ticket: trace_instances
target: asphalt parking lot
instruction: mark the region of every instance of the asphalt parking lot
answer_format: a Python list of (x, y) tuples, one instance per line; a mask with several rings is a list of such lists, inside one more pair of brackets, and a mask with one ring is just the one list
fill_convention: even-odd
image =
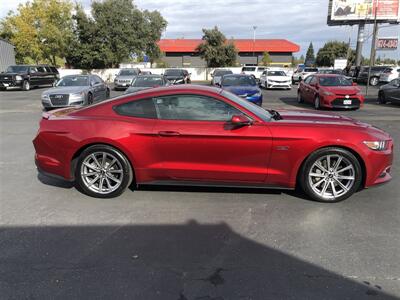
[[(393, 180), (386, 185), (359, 192), (344, 202), (333, 204), (323, 204), (310, 201), (293, 191), (209, 188), (148, 187), (133, 191), (127, 190), (120, 198), (104, 200), (91, 198), (81, 194), (71, 185), (38, 175), (33, 160), (34, 151), (32, 141), (36, 133), (41, 115), (40, 93), (45, 89), (35, 89), (29, 92), (17, 91), (0, 92), (0, 299), (170, 299), (174, 300), (289, 299), (400, 299), (400, 163), (398, 146), (400, 142), (400, 106), (376, 104), (377, 89), (373, 89), (363, 108), (358, 111), (341, 111), (337, 112), (378, 126), (391, 134), (395, 142), (395, 159), (392, 171)], [(264, 91), (264, 106), (269, 108), (312, 109), (309, 105), (297, 104), (295, 87), (290, 91)], [(113, 91), (112, 96), (123, 93)]]

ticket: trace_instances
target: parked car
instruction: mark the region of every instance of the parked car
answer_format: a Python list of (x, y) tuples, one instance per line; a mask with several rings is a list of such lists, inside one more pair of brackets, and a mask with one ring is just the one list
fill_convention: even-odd
[[(378, 85), (380, 76), (388, 67), (386, 66), (375, 66), (371, 68), (369, 83), (372, 87)], [(367, 83), (368, 81), (368, 77), (369, 67), (361, 67), (357, 77), (356, 78), (356, 82), (359, 83)]]
[(400, 67), (388, 67), (382, 72), (379, 78), (379, 82), (382, 83), (386, 83), (390, 82), (394, 79), (396, 79), (400, 77)]
[(190, 75), (191, 75), (187, 70), (183, 69), (166, 69), (164, 74), (163, 74), (168, 81), (172, 84), (190, 84), (191, 82)]
[(49, 110), (55, 108), (59, 108), (71, 106), (85, 106), (110, 98), (110, 89), (100, 77), (96, 75), (69, 75), (63, 77), (56, 83), (55, 87), (52, 88), (43, 92), (41, 96), (42, 103), (44, 110)]
[(221, 82), (221, 88), (230, 92), (238, 96), (247, 100), (248, 101), (261, 106), (263, 99), (262, 92), (259, 88), (255, 79), (252, 75), (234, 74), (230, 75), (224, 75)]
[(141, 70), (140, 75), (152, 75), (152, 72), (150, 71), (142, 71)]
[(315, 74), (307, 77), (304, 81), (300, 82), (298, 90), (298, 102), (301, 103), (305, 102), (313, 104), (315, 109), (328, 108), (358, 109), (364, 104), (364, 97), (359, 87), (348, 78), (343, 75), (329, 74)]
[(137, 68), (122, 68), (116, 76), (114, 80), (114, 89), (116, 90), (125, 89), (129, 87), (131, 85), (132, 81), (135, 77), (141, 73), (141, 70)]
[(211, 77), (212, 75), (211, 85), (219, 85), (221, 84), (221, 80), (224, 75), (234, 74), (233, 73), (231, 70), (223, 69), (217, 69), (212, 73)]
[(261, 75), (264, 71), (268, 69), (267, 67), (263, 66), (243, 66), (241, 72), (243, 74), (249, 75), (253, 75), (256, 79), (258, 82), (259, 80)]
[(385, 131), (347, 117), (319, 112), (311, 112), (306, 110), (282, 111), (265, 110), (227, 91), (212, 87), (188, 85), (181, 85), (145, 90), (132, 95), (127, 95), (84, 108), (72, 108), (43, 113), (38, 132), (33, 142), (36, 151), (35, 159), (39, 172), (74, 181), (81, 191), (93, 197), (108, 198), (118, 196), (129, 186), (145, 184), (243, 186), (294, 189), (300, 186), (311, 199), (326, 202), (336, 202), (348, 198), (356, 191), (389, 181), (391, 177), (390, 172), (393, 160), (393, 140)]
[(284, 71), (279, 71), (269, 70), (263, 72), (260, 78), (260, 87), (268, 89), (280, 88), (291, 89), (291, 77), (287, 75)]
[(141, 74), (136, 77), (133, 81), (130, 87), (128, 87), (124, 94), (128, 94), (135, 93), (142, 90), (163, 86), (169, 85), (169, 83), (165, 78), (164, 76), (160, 75), (143, 75)]
[(391, 81), (387, 84), (381, 86), (378, 93), (378, 102), (382, 104), (384, 104), (388, 102), (391, 102), (400, 103), (400, 78), (396, 78)]
[(41, 86), (52, 85), (59, 79), (59, 73), (56, 67), (45, 65), (12, 65), (7, 68), (6, 71), (0, 74), (0, 89), (19, 88), (26, 91), (30, 90), (33, 87), (37, 87)]
[(306, 67), (304, 69), (300, 69), (294, 72), (294, 73), (292, 76), (292, 84), (296, 84), (296, 83), (301, 81), (308, 77), (310, 75), (315, 74), (318, 72), (318, 68), (314, 68)]

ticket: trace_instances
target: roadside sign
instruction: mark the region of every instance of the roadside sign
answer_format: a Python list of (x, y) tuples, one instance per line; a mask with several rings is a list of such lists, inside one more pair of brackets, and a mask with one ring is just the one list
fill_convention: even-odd
[(376, 49), (379, 50), (396, 50), (398, 47), (398, 38), (391, 37), (389, 38), (384, 37), (380, 38), (377, 38), (376, 45)]

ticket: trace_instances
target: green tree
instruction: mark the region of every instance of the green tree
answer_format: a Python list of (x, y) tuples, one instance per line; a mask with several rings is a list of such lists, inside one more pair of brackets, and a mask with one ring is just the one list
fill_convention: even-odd
[(146, 31), (145, 36), (146, 36), (144, 52), (149, 58), (151, 64), (152, 64), (161, 57), (161, 52), (156, 42), (160, 40), (162, 32), (166, 29), (167, 23), (165, 19), (161, 15), (158, 11), (151, 11), (146, 10), (142, 13), (144, 14), (144, 19), (146, 24), (145, 29)]
[(19, 63), (39, 63), (41, 62), (56, 65), (65, 58), (67, 47), (72, 37), (72, 3), (68, 0), (34, 0), (18, 6), (17, 12), (10, 12), (6, 17), (1, 20), (0, 29), (0, 36), (9, 40), (16, 48), (16, 58)]
[(271, 64), (272, 60), (268, 52), (264, 52), (263, 55), (261, 62), (262, 62), (262, 65), (267, 66), (269, 66)]
[(355, 57), (355, 51), (348, 47), (347, 43), (336, 41), (331, 41), (326, 43), (323, 47), (319, 49), (316, 59), (316, 64), (319, 66), (324, 66), (328, 67), (334, 65), (334, 60), (340, 58), (348, 58), (348, 63), (350, 64), (354, 63)]
[(232, 41), (228, 42), (226, 38), (222, 32), (221, 33), (216, 26), (212, 29), (203, 29), (203, 35), (202, 40), (205, 41), (196, 48), (202, 58), (207, 62), (207, 67), (220, 67), (231, 66), (235, 65), (237, 53), (237, 51)]
[(307, 64), (314, 64), (315, 60), (314, 50), (312, 42), (310, 42), (308, 49), (306, 53), (305, 62)]

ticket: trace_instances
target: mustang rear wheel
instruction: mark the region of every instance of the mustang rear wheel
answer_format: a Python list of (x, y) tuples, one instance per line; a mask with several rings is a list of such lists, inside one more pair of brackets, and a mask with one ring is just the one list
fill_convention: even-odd
[(83, 151), (79, 158), (75, 172), (76, 183), (78, 184), (78, 188), (85, 193), (90, 196), (101, 198), (111, 198), (119, 195), (131, 184), (133, 177), (133, 173), (128, 161), (124, 155), (112, 147), (105, 145), (96, 145), (88, 148)]
[(359, 162), (355, 156), (349, 151), (339, 148), (331, 148), (321, 149), (311, 154), (304, 164), (301, 172), (300, 182), (302, 187), (306, 194), (314, 200), (322, 202), (338, 202), (346, 199), (359, 189), (362, 181), (362, 170)]

